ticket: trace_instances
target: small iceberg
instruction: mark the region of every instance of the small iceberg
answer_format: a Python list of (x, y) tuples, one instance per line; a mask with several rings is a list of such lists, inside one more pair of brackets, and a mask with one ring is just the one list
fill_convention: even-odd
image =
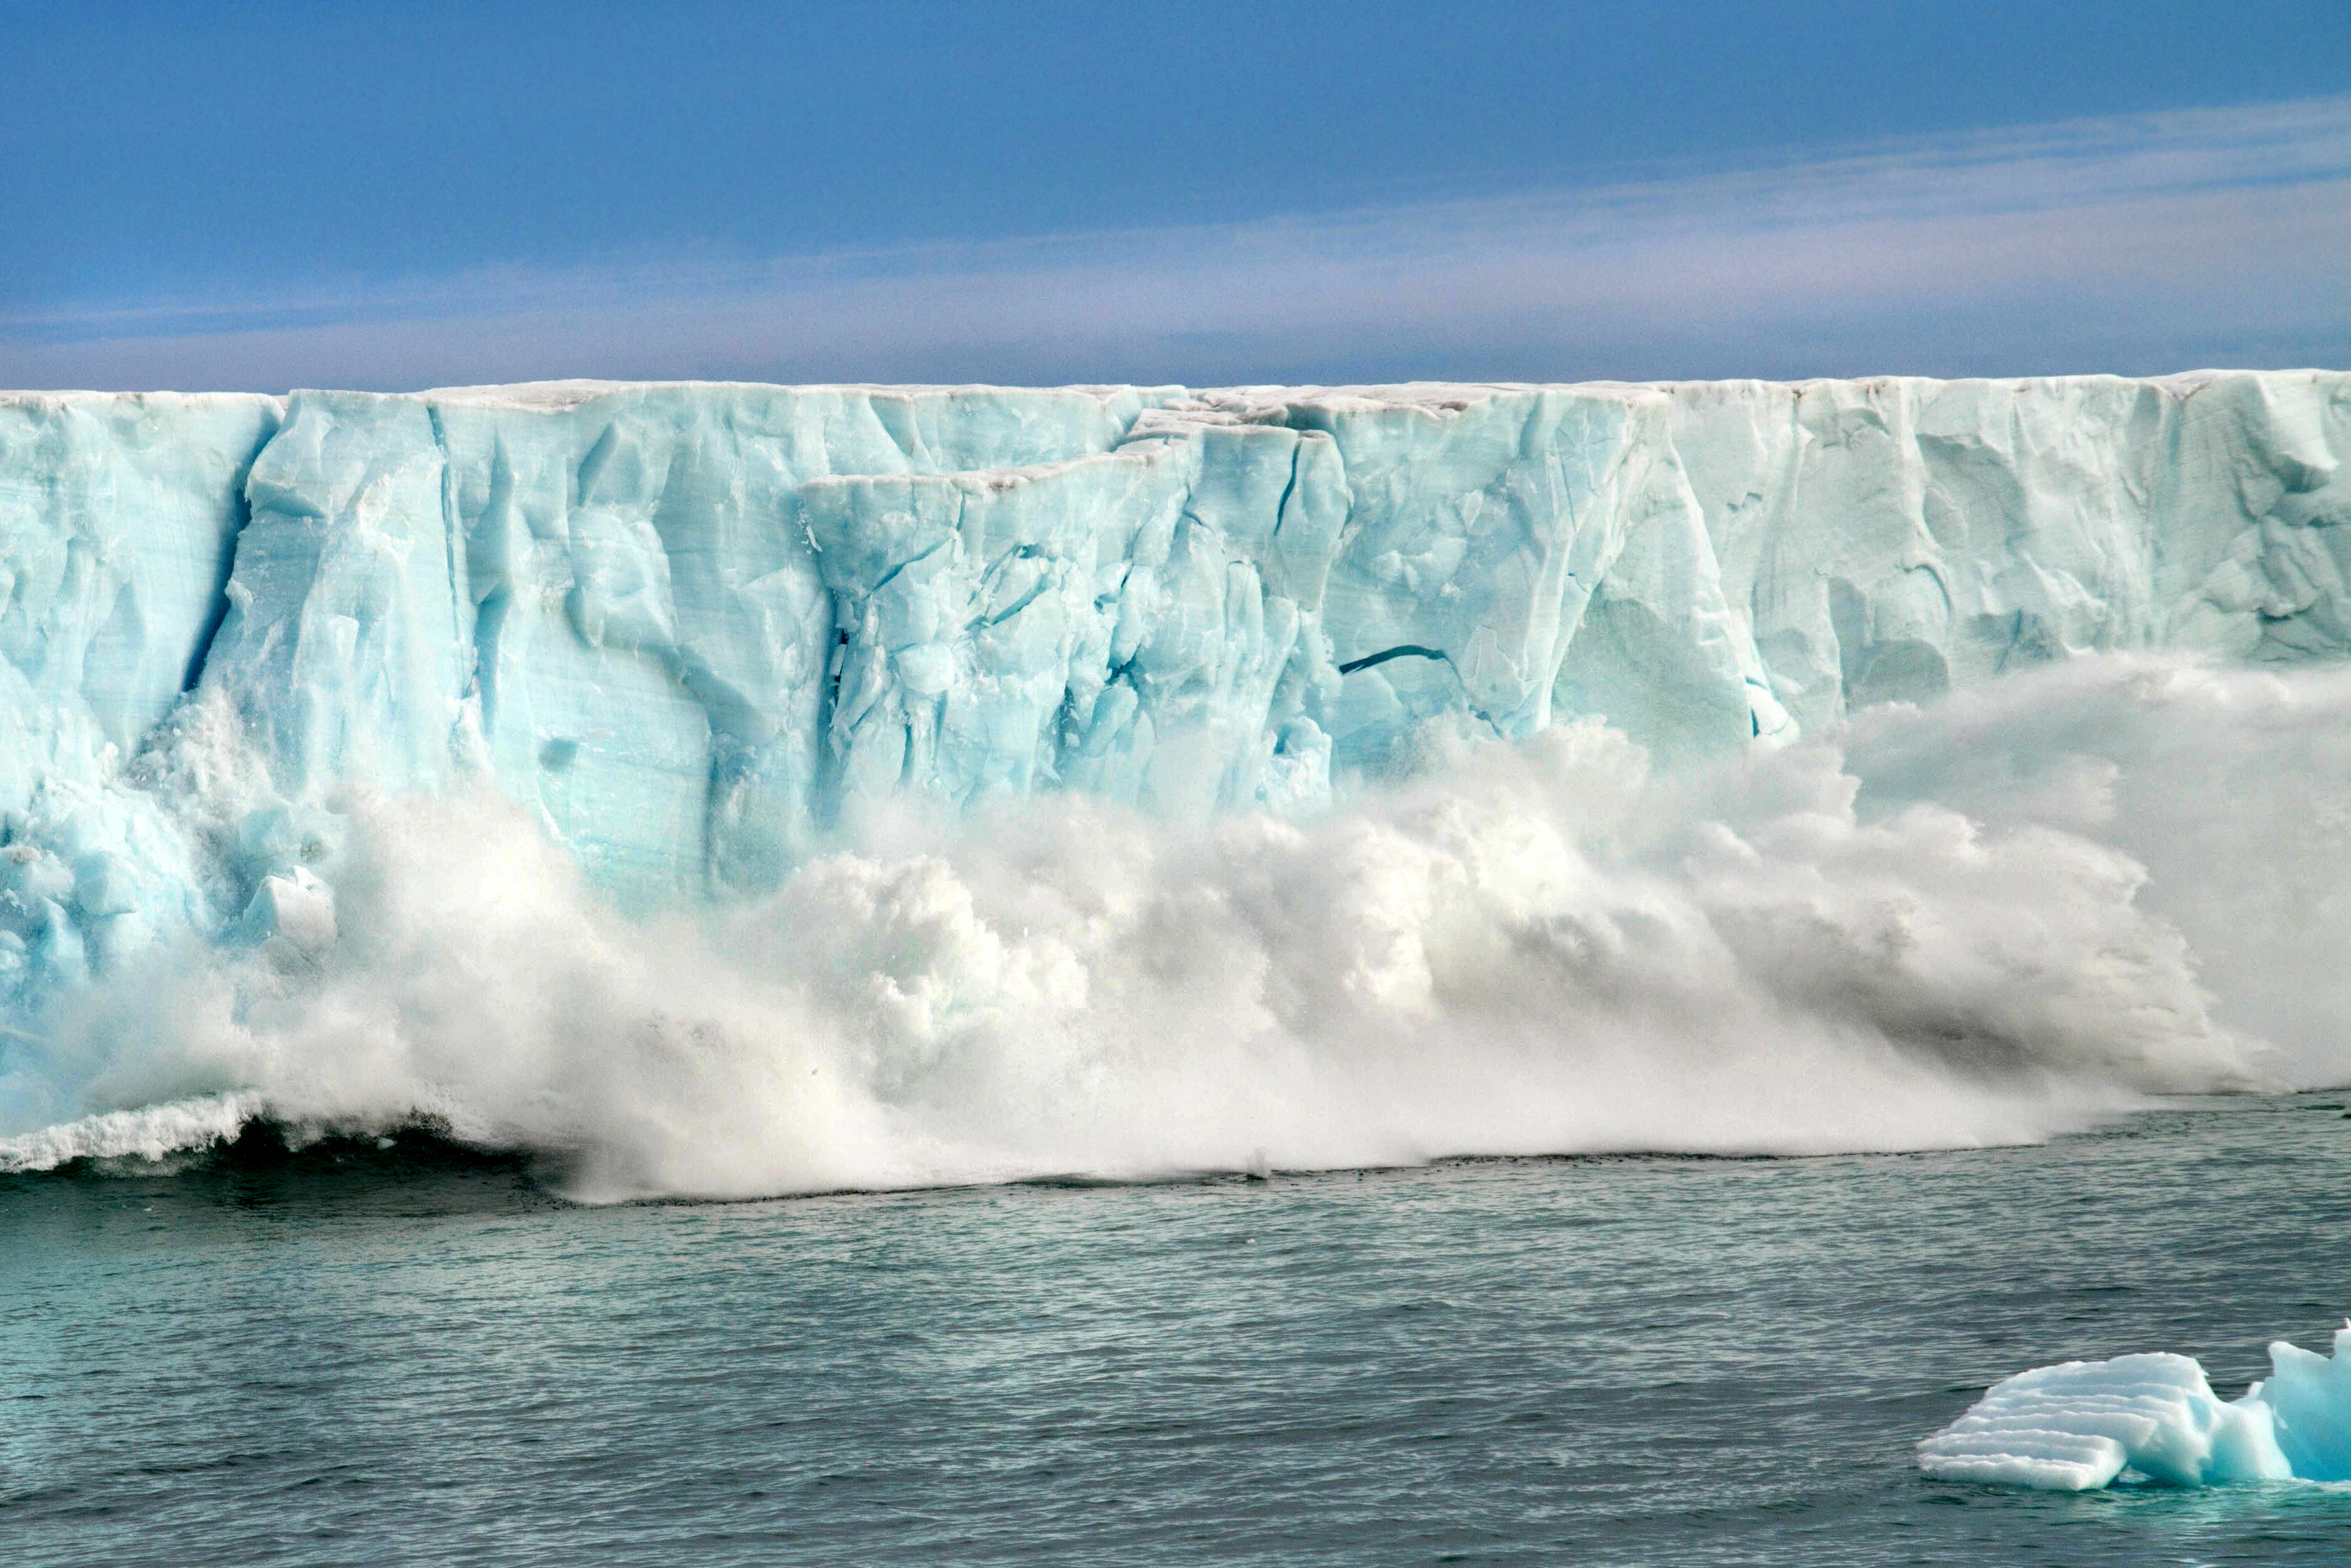
[(2268, 1346), (2273, 1374), (2231, 1402), (2220, 1399), (2197, 1360), (2175, 1354), (2133, 1354), (2098, 1362), (2071, 1362), (2019, 1374), (1994, 1385), (1958, 1421), (1918, 1445), (1919, 1468), (1936, 1479), (2064, 1490), (2100, 1489), (2124, 1477), (2188, 1488), (2262, 1479), (2351, 1480), (2351, 1322), (2346, 1322), (2330, 1357), (2280, 1341)]

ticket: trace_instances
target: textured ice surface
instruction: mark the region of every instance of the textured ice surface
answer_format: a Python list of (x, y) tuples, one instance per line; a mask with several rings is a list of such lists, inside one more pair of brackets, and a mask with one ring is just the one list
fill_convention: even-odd
[(2336, 1333), (2333, 1358), (2279, 1341), (2269, 1347), (2273, 1374), (2235, 1402), (2220, 1400), (2196, 1360), (2174, 1354), (2131, 1354), (2095, 1363), (2074, 1362), (2020, 1374), (1995, 1385), (1961, 1419), (1919, 1446), (1920, 1468), (1937, 1478), (2072, 1491), (2103, 1487), (2129, 1473), (2147, 1480), (2187, 1487), (2263, 1479), (2351, 1480), (2351, 1324)]
[(480, 779), (524, 807), (604, 885), (635, 906), (759, 893), (875, 811), (960, 812), (1000, 797), (1076, 789), (1187, 821), (1227, 807), (1310, 814), (1432, 722), (1519, 739), (1573, 716), (1600, 713), (1663, 756), (1782, 743), (1871, 702), (1913, 699), (2086, 650), (2186, 649), (2235, 661), (2335, 657), (2349, 646), (2351, 376), (2284, 372), (2027, 381), (1189, 390), (555, 384), (401, 395), (302, 392), (289, 397), (22, 395), (0, 401), (0, 989), (20, 1008), (178, 929), (257, 944), (331, 941), (339, 792), (354, 784), (435, 792)]
[(198, 677), (224, 606), (232, 555), (245, 520), (244, 489), (250, 465), (279, 424), (279, 400), (256, 396), (33, 394), (0, 398), (0, 1002), (85, 976), (93, 961), (143, 944), (155, 929), (212, 919), (187, 838), (168, 814), (169, 802), (125, 784), (125, 764)]
[(2031, 382), (1729, 383), (1676, 387), (1674, 440), (1713, 534), (1729, 599), (1745, 609), (1776, 693), (1807, 723), (1881, 699), (1923, 699), (1956, 685), (2090, 648), (2174, 648), (2240, 660), (2338, 656), (2346, 649), (2345, 570), (2351, 562), (2351, 486), (2338, 482), (2340, 458), (2351, 446), (2351, 382), (2340, 375), (2199, 375), (2147, 383), (2098, 377)]

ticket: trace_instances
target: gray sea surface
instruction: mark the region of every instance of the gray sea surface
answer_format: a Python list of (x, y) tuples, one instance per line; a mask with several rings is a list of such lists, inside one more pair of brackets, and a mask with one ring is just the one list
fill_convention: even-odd
[(2042, 1146), (1889, 1157), (1531, 1159), (1145, 1186), (1042, 1185), (720, 1205), (574, 1206), (549, 1168), (406, 1138), (285, 1153), (264, 1137), (179, 1171), (0, 1176), (0, 1561), (12, 1564), (1040, 1563), (2116, 1564), (2351, 1563), (2351, 1490), (2309, 1484), (2037, 1494), (1924, 1479), (1911, 1450), (2003, 1375), (2052, 1362), (2160, 1348), (2199, 1355), (2228, 1395), (2263, 1372), (2270, 1338), (2324, 1348), (2351, 1306), (2351, 1106), (2338, 1095), (2184, 1102)]

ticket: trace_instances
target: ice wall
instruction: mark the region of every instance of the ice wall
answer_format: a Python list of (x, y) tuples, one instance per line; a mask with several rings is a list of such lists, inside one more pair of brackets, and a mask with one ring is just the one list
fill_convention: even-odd
[(1802, 722), (1815, 725), (1878, 700), (1925, 699), (1990, 676), (2085, 651), (2179, 649), (2232, 661), (2339, 658), (2351, 647), (2351, 488), (2339, 465), (2351, 448), (2351, 379), (2336, 373), (2201, 373), (2146, 382), (2101, 377), (2010, 382), (1878, 381), (1672, 386), (1672, 438), (1715, 546), (1727, 597), (1744, 612), (1775, 693)]
[(226, 602), (231, 559), (246, 520), (245, 483), (256, 455), (279, 425), (280, 400), (255, 395), (78, 394), (0, 396), (0, 1005), (83, 977), (107, 954), (141, 946), (156, 930), (213, 921), (189, 841), (165, 801), (129, 782), (132, 754), (196, 682)]
[(562, 384), (396, 395), (299, 392), (289, 398), (25, 395), (0, 401), (0, 989), (23, 998), (177, 925), (268, 936), (304, 899), (303, 865), (332, 849), (335, 792), (350, 782), (438, 791), (479, 778), (526, 807), (605, 884), (637, 904), (765, 891), (831, 834), (883, 810), (962, 810), (998, 796), (1076, 788), (1183, 818), (1234, 806), (1310, 813), (1433, 719), (1516, 737), (1597, 712), (1665, 755), (1781, 741), (1875, 701), (1917, 698), (2082, 650), (2185, 648), (2231, 660), (2331, 658), (2346, 651), (2351, 376), (2287, 372), (1988, 382), (1050, 390)]
[(256, 456), (279, 425), (279, 400), (254, 395), (81, 394), (0, 397), (0, 809), (19, 810), (47, 779), (93, 779), (107, 747), (125, 758), (194, 681), (224, 605), (232, 554), (245, 520), (244, 484)]

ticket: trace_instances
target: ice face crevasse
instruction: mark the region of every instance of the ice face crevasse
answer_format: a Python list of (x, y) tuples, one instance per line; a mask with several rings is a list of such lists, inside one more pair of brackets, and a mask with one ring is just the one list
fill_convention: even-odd
[(2158, 380), (1051, 390), (569, 383), (390, 395), (320, 392), (274, 397), (17, 394), (0, 413), (0, 1003), (13, 1017), (177, 930), (244, 942), (331, 940), (337, 791), (495, 786), (631, 906), (757, 894), (875, 810), (946, 811), (1045, 789), (1083, 789), (1181, 820), (1232, 807), (1310, 814), (1432, 720), (1514, 738), (1598, 713), (1664, 757), (1782, 742), (1873, 701), (1915, 699), (2088, 650), (2185, 649), (2235, 662), (2339, 657), (2349, 646), (2351, 377), (2244, 371)]

